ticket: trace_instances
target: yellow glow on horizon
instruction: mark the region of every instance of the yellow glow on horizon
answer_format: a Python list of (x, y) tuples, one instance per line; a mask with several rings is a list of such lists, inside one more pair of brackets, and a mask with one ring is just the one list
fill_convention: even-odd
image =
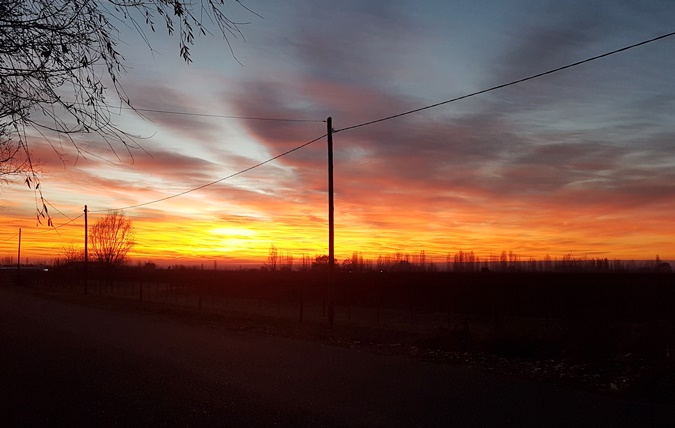
[(230, 227), (221, 227), (212, 229), (208, 232), (215, 235), (222, 235), (230, 237), (251, 237), (256, 235), (256, 232), (252, 230), (244, 228)]
[[(447, 255), (462, 251), (472, 251), (482, 259), (498, 256), (503, 251), (513, 251), (522, 260), (533, 259), (542, 260), (547, 254), (556, 259), (570, 253), (575, 257), (602, 258), (628, 260), (652, 260), (657, 253), (663, 260), (672, 260), (675, 254), (675, 242), (670, 234), (665, 234), (662, 220), (630, 222), (624, 217), (596, 219), (593, 213), (579, 214), (559, 212), (549, 214), (543, 210), (523, 219), (503, 213), (501, 218), (479, 211), (449, 212), (438, 215), (410, 206), (406, 213), (375, 207), (368, 207), (359, 212), (337, 212), (335, 237), (335, 256), (340, 262), (357, 252), (373, 262), (380, 256), (389, 256), (399, 253), (414, 256), (424, 250), (427, 260), (443, 266)], [(192, 263), (217, 260), (220, 266), (265, 262), (273, 244), (280, 255), (292, 255), (298, 263), (302, 256), (312, 257), (328, 253), (327, 222), (320, 209), (290, 205), (283, 211), (276, 206), (269, 208), (270, 219), (244, 216), (191, 218), (180, 214), (164, 212), (139, 215), (128, 213), (134, 224), (136, 245), (129, 255), (133, 262), (153, 261), (161, 264)], [(79, 219), (55, 230), (42, 226), (38, 227), (29, 219), (5, 217), (0, 243), (0, 257), (16, 259), (18, 227), (23, 227), (22, 248), (22, 261), (49, 261), (61, 256), (65, 247), (82, 248), (84, 219)], [(89, 218), (90, 226), (97, 217)]]

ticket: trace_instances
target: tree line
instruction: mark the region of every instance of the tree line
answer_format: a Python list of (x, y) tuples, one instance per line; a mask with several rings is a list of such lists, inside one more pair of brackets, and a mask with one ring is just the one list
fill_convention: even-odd
[[(558, 257), (553, 257), (548, 254), (542, 259), (531, 257), (524, 258), (510, 250), (481, 257), (473, 251), (460, 250), (453, 253), (447, 253), (444, 265), (436, 262), (426, 256), (425, 250), (413, 254), (400, 252), (386, 255), (380, 255), (375, 259), (364, 257), (363, 253), (354, 250), (352, 256), (342, 260), (334, 259), (336, 269), (348, 272), (435, 272), (439, 271), (458, 272), (618, 272), (643, 272), (672, 273), (670, 263), (660, 260), (659, 254), (652, 260), (643, 261), (611, 259), (598, 257), (576, 256), (570, 252)], [(270, 248), (266, 263), (262, 265), (262, 270), (271, 271), (292, 271), (327, 270), (328, 255), (316, 255), (312, 258), (306, 254), (302, 254), (297, 264), (293, 254), (289, 252), (282, 252), (273, 244)]]
[[(672, 273), (671, 263), (661, 260), (658, 254), (653, 260), (639, 261), (577, 256), (569, 252), (560, 257), (552, 257), (547, 254), (542, 260), (531, 257), (524, 258), (511, 250), (485, 256), (481, 256), (472, 251), (462, 250), (446, 253), (445, 263), (438, 263), (426, 255), (425, 250), (414, 253), (398, 252), (386, 255), (379, 255), (376, 259), (365, 257), (362, 252), (354, 251), (351, 256), (340, 260), (334, 259), (335, 269), (345, 272), (485, 272), (641, 272)], [(89, 229), (89, 248), (91, 261), (115, 267), (127, 266), (130, 261), (128, 254), (135, 244), (133, 226), (131, 221), (122, 211), (111, 211)], [(275, 245), (271, 245), (266, 260), (260, 269), (268, 272), (295, 271), (328, 271), (329, 255), (319, 254), (312, 256), (304, 253), (297, 257), (291, 252), (281, 251)], [(84, 261), (84, 250), (71, 245), (63, 249), (60, 257), (54, 261), (55, 266)]]

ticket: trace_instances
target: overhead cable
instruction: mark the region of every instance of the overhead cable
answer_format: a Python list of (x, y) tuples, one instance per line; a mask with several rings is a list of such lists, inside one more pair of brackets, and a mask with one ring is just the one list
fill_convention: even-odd
[[(120, 208), (117, 210), (126, 210), (145, 206), (168, 200), (214, 185), (264, 165), (303, 148), (311, 144), (324, 138), (328, 134), (324, 134), (301, 145), (295, 147), (280, 154), (264, 161), (256, 164), (222, 178), (188, 190), (175, 194), (151, 201), (143, 203)], [(91, 213), (101, 213), (106, 211), (100, 210), (95, 211), (88, 211)]]
[[(45, 233), (57, 230), (58, 229), (72, 223), (80, 218), (84, 216), (84, 214), (80, 214), (80, 215), (74, 218), (70, 218), (69, 221), (66, 222), (57, 226), (53, 226), (46, 229), (40, 229), (35, 231), (36, 234)], [(0, 242), (6, 242), (11, 240), (20, 235), (17, 233), (12, 236), (8, 238), (1, 241)]]
[(514, 85), (571, 68), (625, 51), (657, 41), (670, 37), (675, 35), (675, 32), (671, 32), (653, 38), (618, 49), (598, 55), (560, 67), (519, 79), (451, 99), (400, 113), (378, 119), (334, 130), (334, 133), (349, 130), (374, 124), (429, 109), (461, 100), (499, 89)]
[(19, 236), (19, 233), (15, 233), (15, 234), (1, 241), (0, 242), (7, 242)]
[[(385, 117), (333, 130), (333, 133), (354, 129), (393, 119), (458, 101), (503, 88), (521, 83), (555, 73), (622, 52), (660, 40), (674, 36), (675, 31), (598, 55), (566, 65), (509, 82), (447, 100)], [(264, 161), (212, 182), (175, 194), (151, 201), (125, 207), (120, 209), (131, 209), (153, 204), (178, 197), (216, 184), (247, 172), (301, 149), (327, 136), (326, 134), (312, 140)], [(248, 120), (299, 122), (326, 122), (324, 120), (271, 118), (259, 117), (231, 116), (162, 110), (122, 107), (142, 111), (169, 114), (225, 118)], [(81, 215), (61, 226), (63, 226), (81, 217)], [(89, 211), (96, 214), (104, 211)]]
[(283, 118), (259, 117), (224, 115), (200, 113), (177, 111), (130, 107), (121, 107), (124, 109), (133, 110), (141, 112), (151, 112), (165, 114), (180, 115), (189, 116), (206, 117), (221, 118), (247, 120), (268, 121), (293, 122), (299, 122), (320, 123), (325, 122), (325, 120), (311, 119)]
[[(46, 232), (56, 230), (67, 225), (72, 223), (84, 216), (83, 212), (82, 214), (78, 215), (77, 217), (71, 218), (66, 222), (57, 226), (56, 226), (36, 232), (37, 233)], [(65, 216), (65, 214), (61, 213), (62, 214)]]

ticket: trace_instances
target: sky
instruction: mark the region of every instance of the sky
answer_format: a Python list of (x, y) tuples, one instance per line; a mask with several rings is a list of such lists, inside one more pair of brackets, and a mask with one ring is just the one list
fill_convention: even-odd
[[(461, 249), (487, 258), (510, 250), (524, 259), (564, 256), (632, 260), (675, 259), (675, 121), (674, 36), (550, 75), (378, 123), (340, 131), (345, 128), (438, 103), (546, 71), (674, 31), (675, 2), (667, 1), (405, 1), (251, 0), (244, 3), (261, 17), (232, 4), (223, 10), (240, 23), (244, 37), (230, 38), (233, 54), (221, 36), (197, 37), (189, 66), (179, 56), (177, 38), (148, 33), (151, 51), (135, 31), (120, 26), (121, 49), (128, 69), (121, 82), (136, 108), (191, 114), (120, 111), (115, 124), (135, 136), (143, 151), (109, 147), (92, 135), (76, 136), (77, 143), (91, 154), (79, 156), (67, 139), (31, 137), (31, 151), (44, 173), (41, 184), (56, 228), (35, 224), (35, 193), (20, 182), (0, 187), (0, 258), (17, 258), (18, 228), (22, 228), (21, 261), (36, 262), (58, 257), (69, 247), (82, 248), (84, 233), (83, 207), (87, 204), (91, 225), (112, 209), (122, 209), (134, 224), (137, 244), (130, 255), (133, 262), (231, 267), (265, 262), (272, 245), (282, 254), (315, 256), (328, 253), (326, 137), (247, 172), (240, 172), (325, 135), (327, 116), (334, 120), (335, 254), (340, 261), (358, 251), (367, 258), (424, 251), (428, 260), (441, 263)], [(235, 119), (216, 116), (294, 119), (289, 121)], [(171, 197), (233, 175), (237, 175), (184, 195)]]

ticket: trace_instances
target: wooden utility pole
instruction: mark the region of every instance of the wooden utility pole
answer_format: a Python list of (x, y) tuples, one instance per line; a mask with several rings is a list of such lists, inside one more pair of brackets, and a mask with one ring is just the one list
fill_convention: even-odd
[(334, 289), (335, 285), (334, 264), (334, 195), (333, 172), (333, 137), (332, 117), (327, 117), (327, 133), (328, 155), (328, 206), (329, 228), (329, 258), (328, 263), (329, 281), (328, 286), (329, 290), (328, 294), (329, 300), (328, 311), (329, 325), (332, 329), (334, 322)]
[(87, 295), (88, 281), (88, 215), (87, 204), (84, 207), (84, 222), (85, 226), (84, 237), (84, 294)]

